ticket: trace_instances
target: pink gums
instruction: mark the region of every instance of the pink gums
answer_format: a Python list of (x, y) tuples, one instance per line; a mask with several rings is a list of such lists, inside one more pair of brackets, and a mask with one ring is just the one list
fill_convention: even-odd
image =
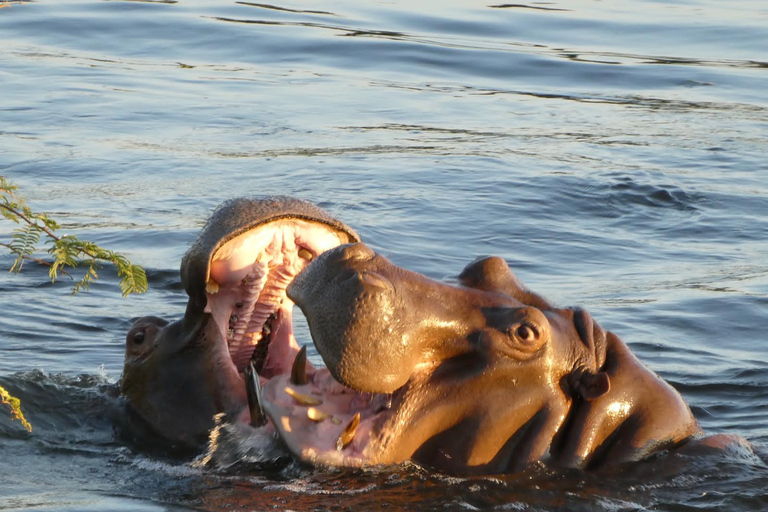
[[(268, 364), (271, 375), (288, 370), (298, 349), (293, 333), (291, 320), (293, 303), (286, 297), (286, 288), (297, 274), (315, 257), (325, 251), (340, 244), (339, 236), (324, 225), (296, 219), (283, 219), (260, 226), (229, 241), (219, 248), (211, 261), (206, 311), (212, 314), (222, 338), (226, 340), (231, 359), (239, 373), (243, 373), (257, 346), (264, 338), (265, 325), (271, 330)], [(268, 319), (274, 315), (279, 319), (268, 324)]]

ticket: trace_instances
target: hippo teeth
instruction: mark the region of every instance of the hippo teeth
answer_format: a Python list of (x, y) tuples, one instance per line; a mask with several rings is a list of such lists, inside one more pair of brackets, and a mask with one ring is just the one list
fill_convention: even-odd
[(292, 366), (290, 380), (291, 384), (296, 385), (305, 385), (308, 383), (306, 367), (307, 358), (306, 353), (306, 346), (302, 346), (295, 358)]
[(321, 422), (332, 417), (331, 415), (324, 412), (314, 407), (309, 407), (307, 410), (307, 415), (310, 420), (317, 422)]
[(249, 365), (253, 365), (257, 373), (261, 373), (267, 358), (269, 349), (269, 345), (271, 341), (272, 326), (272, 322), (276, 320), (277, 316), (273, 313), (265, 322), (262, 328), (261, 337), (258, 342), (254, 347), (253, 351), (250, 358)]
[(313, 396), (298, 392), (289, 387), (285, 387), (285, 393), (291, 397), (298, 405), (305, 406), (313, 406), (322, 405), (323, 401)]
[(248, 404), (251, 418), (251, 425), (255, 427), (259, 427), (266, 424), (267, 418), (264, 412), (261, 400), (261, 392), (260, 379), (254, 367), (253, 362), (249, 362), (246, 368), (245, 375), (245, 381)]
[(336, 442), (336, 450), (339, 451), (343, 450), (354, 438), (357, 428), (360, 423), (361, 416), (359, 412), (357, 412), (350, 421), (341, 433), (338, 438)]

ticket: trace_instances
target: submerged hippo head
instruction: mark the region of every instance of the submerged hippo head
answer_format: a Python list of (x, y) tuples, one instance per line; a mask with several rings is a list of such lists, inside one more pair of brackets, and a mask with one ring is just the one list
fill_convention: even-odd
[(700, 432), (697, 423), (677, 392), (643, 366), (616, 335), (605, 331), (582, 309), (559, 309), (522, 287), (501, 258), (486, 258), (469, 265), (460, 276), (461, 286), (448, 286), (394, 265), (361, 243), (334, 248), (320, 256), (288, 286), (288, 296), (305, 312), (314, 343), (329, 369), (315, 372), (299, 385), (286, 376), (276, 376), (265, 385), (262, 393), (264, 408), (287, 446), (301, 459), (313, 463), (352, 466), (395, 463), (411, 459), (449, 473), (498, 473), (518, 470), (535, 461), (570, 467), (592, 468), (638, 459), (660, 448), (676, 445)]
[[(217, 413), (225, 413), (229, 420), (261, 423), (260, 409), (254, 398), (260, 382), (290, 371), (299, 349), (293, 336), (292, 321), (292, 303), (285, 295), (286, 286), (310, 261), (330, 248), (360, 240), (355, 232), (318, 207), (304, 201), (283, 197), (263, 199), (237, 199), (227, 202), (214, 212), (181, 263), (181, 279), (190, 299), (183, 319), (172, 323), (150, 316), (136, 320), (126, 338), (126, 356), (121, 388), (131, 409), (159, 434), (177, 444), (195, 445), (205, 439)], [(257, 375), (248, 375), (252, 393), (250, 405), (245, 380), (251, 366)]]

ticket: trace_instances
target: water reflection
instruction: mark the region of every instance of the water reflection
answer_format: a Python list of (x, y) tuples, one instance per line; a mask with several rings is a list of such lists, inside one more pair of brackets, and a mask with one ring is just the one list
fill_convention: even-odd
[(333, 13), (328, 11), (306, 10), (291, 9), (274, 5), (257, 3), (241, 1), (237, 1), (236, 4), (278, 11), (299, 14), (312, 14), (319, 15), (338, 16)]
[[(0, 499), (20, 508), (99, 509), (97, 493), (111, 509), (170, 509), (168, 502), (202, 508), (374, 509), (384, 504), (442, 510), (460, 508), (563, 510), (766, 510), (767, 369), (764, 325), (768, 301), (768, 203), (765, 9), (757, 2), (594, 2), (479, 3), (469, 0), (360, 2), (155, 0), (41, 0), (9, 3), (0, 13), (2, 96), (0, 103), (0, 172), (18, 184), (36, 209), (64, 215), (67, 229), (124, 252), (149, 268), (151, 293), (126, 302), (112, 294), (108, 270), (91, 294), (70, 298), (68, 282), (51, 284), (44, 269), (31, 267), (16, 278), (0, 272), (0, 381), (27, 403), (38, 430), (28, 436), (0, 414)], [(726, 454), (714, 458), (671, 455), (616, 475), (552, 473), (540, 468), (504, 478), (452, 480), (412, 466), (358, 473), (249, 465), (193, 470), (187, 462), (144, 453), (113, 434), (115, 398), (108, 390), (121, 375), (124, 336), (131, 318), (150, 312), (177, 319), (186, 305), (177, 265), (211, 209), (230, 196), (286, 193), (319, 202), (361, 232), (368, 242), (401, 265), (447, 281), (479, 254), (497, 254), (508, 260), (524, 282), (561, 304), (583, 304), (605, 326), (618, 332), (645, 363), (679, 388), (708, 432), (742, 433), (756, 446), (756, 455)]]
[[(560, 8), (552, 7), (545, 7), (546, 2), (541, 2), (536, 5), (518, 4), (505, 4), (489, 5), (488, 7), (492, 8), (501, 9), (526, 9), (548, 11), (561, 11), (566, 12), (571, 10), (569, 9)], [(555, 5), (553, 2), (551, 5)]]

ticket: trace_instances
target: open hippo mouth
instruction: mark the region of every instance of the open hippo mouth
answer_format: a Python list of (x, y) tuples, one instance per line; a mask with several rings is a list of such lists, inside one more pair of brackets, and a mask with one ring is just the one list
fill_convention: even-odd
[(205, 311), (212, 315), (219, 342), (225, 341), (232, 365), (244, 382), (249, 404), (249, 413), (238, 418), (255, 426), (263, 426), (269, 416), (292, 450), (308, 462), (350, 466), (362, 466), (367, 460), (363, 453), (373, 426), (382, 422), (391, 404), (392, 394), (368, 393), (354, 390), (337, 382), (327, 368), (317, 368), (307, 360), (306, 347), (300, 347), (294, 335), (293, 304), (285, 291), (298, 273), (318, 255), (340, 243), (338, 235), (304, 221), (286, 220), (271, 223), (268, 227), (244, 234), (224, 245), (212, 259), (210, 277), (206, 285), (207, 303)]
[[(203, 310), (211, 319), (206, 328), (205, 337), (216, 344), (218, 354), (225, 347), (229, 358), (221, 357), (222, 372), (239, 376), (221, 381), (246, 390), (248, 408), (235, 416), (235, 420), (257, 426), (265, 425), (269, 419), (291, 451), (306, 462), (334, 465), (361, 466), (370, 461), (365, 451), (372, 432), (385, 421), (392, 402), (392, 394), (359, 391), (338, 382), (327, 368), (317, 368), (307, 360), (306, 347), (300, 347), (294, 335), (293, 318), (293, 302), (285, 293), (295, 277), (315, 259), (328, 250), (357, 239), (357, 235), (339, 222), (332, 224), (316, 215), (278, 215), (249, 229), (231, 233), (227, 239), (211, 248), (205, 229), (198, 242), (187, 254), (182, 265), (183, 278), (192, 298), (194, 288), (202, 288), (201, 271), (205, 273), (205, 298)], [(200, 252), (211, 254), (207, 266), (196, 261)]]

